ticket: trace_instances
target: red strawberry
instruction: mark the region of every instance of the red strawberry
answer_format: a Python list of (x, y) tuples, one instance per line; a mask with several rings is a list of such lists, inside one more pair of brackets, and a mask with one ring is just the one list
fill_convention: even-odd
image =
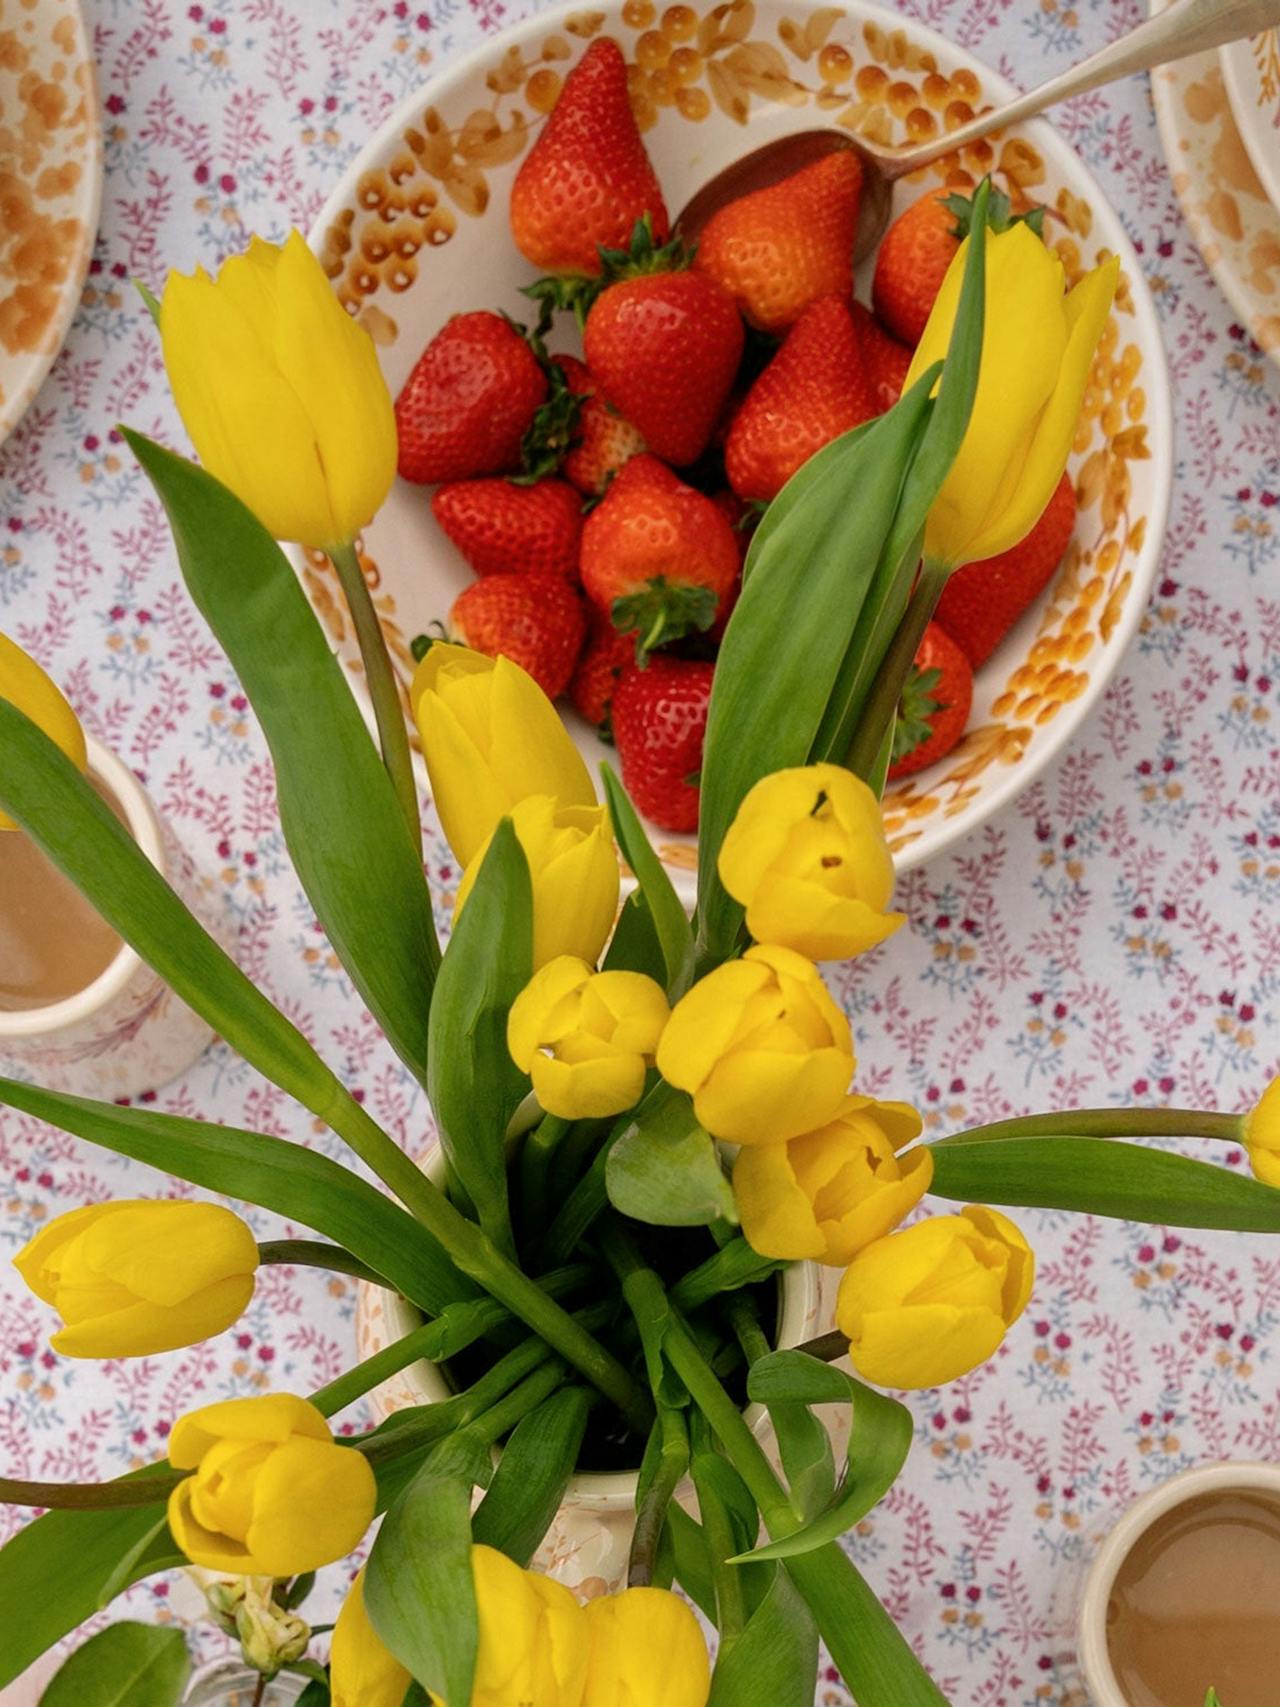
[(453, 604), (449, 618), (450, 633), (458, 642), (490, 656), (507, 656), (524, 668), (553, 700), (568, 685), (585, 632), (586, 620), (582, 602), (570, 583), (561, 575), (502, 573), (485, 576), (468, 587)]
[(693, 462), (707, 446), (743, 354), (743, 326), (731, 296), (712, 278), (693, 271), (649, 271), (609, 285), (593, 303), (585, 324), (584, 347), (589, 370), (603, 391), (640, 433), (653, 454), (679, 467)]
[(841, 434), (878, 413), (850, 308), (842, 298), (826, 297), (807, 309), (752, 387), (731, 426), (725, 445), (725, 466), (731, 486), (742, 499), (772, 500), (791, 476), (817, 451)]
[(1048, 583), (1062, 559), (1072, 534), (1076, 511), (1075, 493), (1069, 474), (1064, 474), (1037, 524), (1021, 543), (995, 557), (957, 569), (947, 581), (937, 611), (937, 620), (977, 668), (983, 664), (1016, 621)]
[(895, 336), (913, 346), (919, 341), (948, 267), (958, 249), (962, 234), (953, 202), (959, 198), (946, 185), (928, 192), (890, 223), (877, 253), (872, 296), (878, 318)]
[(546, 377), (527, 343), (502, 316), (484, 310), (453, 316), (423, 351), (396, 400), (395, 412), (399, 442), (399, 473), (406, 479), (424, 484), (515, 470), (520, 465), (521, 439), (547, 392)]
[(572, 486), (561, 480), (547, 479), (525, 486), (499, 477), (442, 484), (431, 498), (432, 509), (442, 528), (478, 575), (508, 572), (547, 573), (576, 576), (582, 524), (581, 497)]
[(887, 775), (892, 781), (926, 768), (951, 750), (959, 740), (967, 724), (972, 701), (973, 681), (971, 666), (961, 649), (936, 622), (930, 622), (917, 650), (912, 671), (902, 693), (893, 744), (893, 758)]
[(635, 662), (635, 638), (633, 634), (620, 632), (603, 612), (593, 611), (586, 644), (579, 659), (570, 687), (570, 696), (577, 710), (591, 724), (601, 728), (607, 724), (614, 691), (624, 669)]
[(552, 358), (564, 371), (570, 393), (580, 399), (571, 446), (561, 464), (561, 472), (581, 492), (590, 496), (599, 495), (630, 458), (646, 450), (643, 436), (600, 391), (585, 364), (573, 357), (565, 355)]
[(734, 296), (749, 323), (765, 331), (779, 331), (793, 324), (810, 304), (827, 295), (852, 294), (852, 255), (862, 183), (862, 167), (853, 152), (842, 150), (824, 156), (779, 183), (740, 197), (715, 213), (701, 232), (694, 267), (718, 280)]
[(714, 665), (659, 656), (650, 660), (646, 668), (625, 670), (613, 697), (612, 722), (624, 786), (637, 809), (656, 826), (671, 832), (691, 832), (697, 828), (699, 797), (698, 784)]
[(863, 305), (855, 301), (852, 306), (855, 327), (879, 412), (889, 409), (900, 397), (912, 359), (912, 350), (892, 337)]
[(600, 271), (599, 248), (625, 248), (637, 222), (647, 214), (658, 241), (665, 242), (670, 225), (662, 194), (632, 113), (623, 52), (612, 38), (602, 37), (593, 42), (567, 79), (543, 131), (522, 164), (511, 193), (510, 218), (515, 243), (528, 260), (540, 268), (594, 275)]
[(713, 501), (683, 483), (654, 457), (645, 455), (633, 458), (611, 484), (603, 500), (587, 518), (582, 536), (581, 569), (584, 589), (593, 604), (622, 630), (638, 632), (638, 657), (643, 661), (650, 649), (696, 629), (706, 631), (724, 611), (739, 574), (739, 546), (731, 523)]

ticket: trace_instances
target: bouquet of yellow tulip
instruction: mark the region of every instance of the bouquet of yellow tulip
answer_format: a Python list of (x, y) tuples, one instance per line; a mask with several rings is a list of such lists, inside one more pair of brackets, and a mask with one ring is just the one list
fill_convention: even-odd
[[(405, 721), (353, 543), (394, 477), (392, 410), (368, 339), (337, 304), (302, 240), (254, 245), (213, 280), (173, 278), (154, 311), (177, 401), (204, 466), (126, 434), (166, 508), (189, 590), (230, 656), (271, 745), (285, 838), (317, 915), (370, 1011), (431, 1100), (444, 1166), (429, 1172), (402, 1151), (292, 1025), (202, 930), (83, 780), (84, 742), (59, 691), (11, 644), (0, 645), (0, 805), (230, 1046), (328, 1125), (377, 1179), (267, 1135), (0, 1081), (0, 1102), (226, 1198), (257, 1203), (318, 1235), (260, 1245), (233, 1210), (208, 1201), (108, 1203), (61, 1216), (17, 1256), (21, 1275), (63, 1320), (53, 1345), (70, 1357), (148, 1356), (226, 1330), (245, 1307), (264, 1262), (328, 1265), (404, 1295), (422, 1325), (316, 1392), (238, 1399), (194, 1409), (173, 1427), (167, 1461), (105, 1484), (0, 1483), (0, 1500), (49, 1509), (0, 1550), (0, 1685), (136, 1579), (187, 1562), (250, 1584), (218, 1593), (255, 1632), (260, 1667), (302, 1666), (316, 1702), (381, 1707), (427, 1698), (450, 1707), (810, 1707), (822, 1638), (861, 1707), (924, 1707), (944, 1700), (838, 1542), (895, 1481), (913, 1436), (909, 1412), (883, 1389), (934, 1387), (988, 1360), (1029, 1299), (1034, 1257), (1012, 1221), (971, 1198), (1272, 1232), (1280, 1228), (1280, 1083), (1246, 1119), (1213, 1111), (1101, 1109), (1018, 1119), (923, 1145), (913, 1109), (855, 1094), (851, 1031), (817, 967), (877, 947), (899, 927), (878, 803), (903, 676), (947, 572), (957, 563), (1004, 550), (1031, 527), (1060, 478), (1116, 272), (1104, 266), (1064, 296), (1060, 265), (1025, 227), (988, 236), (984, 188), (899, 404), (811, 458), (763, 515), (717, 667), (705, 750), (696, 917), (688, 919), (623, 790), (606, 766), (603, 801), (551, 706), (520, 668), (441, 642), (421, 660), (410, 693), (439, 819), (463, 870), (447, 950), (438, 948)], [(530, 1566), (588, 1438), (640, 1473), (627, 1588), (586, 1604)], [(379, 730), (372, 739), (275, 534), (331, 552), (361, 641)], [(361, 1435), (334, 1438), (329, 1419), (419, 1358), (452, 1362), (455, 1392)], [(302, 1657), (298, 1580), (358, 1549), (378, 1513), (384, 1519), (336, 1623), (328, 1669)], [(798, 1261), (843, 1269), (832, 1330), (800, 1347), (776, 1345), (778, 1272)], [(1146, 1134), (1244, 1141), (1260, 1179), (1128, 1141)], [(851, 1411), (851, 1444), (840, 1468), (815, 1405)], [(903, 1226), (930, 1191), (965, 1207)], [(766, 1407), (776, 1455), (743, 1419), (747, 1400)], [(720, 1632), (714, 1668), (690, 1599)], [(636, 881), (620, 910), (619, 849)]]

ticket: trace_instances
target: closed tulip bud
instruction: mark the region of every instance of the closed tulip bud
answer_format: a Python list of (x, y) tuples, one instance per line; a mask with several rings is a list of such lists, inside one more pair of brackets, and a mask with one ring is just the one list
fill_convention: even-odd
[[(87, 764), (86, 743), (81, 725), (66, 698), (41, 667), (21, 647), (0, 632), (0, 699), (8, 701), (41, 729), (83, 773)], [(18, 828), (12, 818), (0, 811), (0, 832)]]
[(786, 947), (756, 945), (741, 958), (716, 967), (692, 987), (677, 1004), (659, 1043), (656, 1064), (667, 1082), (692, 1094), (698, 1121), (715, 1137), (743, 1145), (778, 1143), (828, 1124), (843, 1108), (856, 1061), (847, 1020), (810, 962)]
[(478, 1650), (470, 1707), (513, 1707), (517, 1703), (536, 1703), (538, 1707), (582, 1707), (590, 1638), (585, 1614), (568, 1588), (536, 1572), (523, 1570), (504, 1554), (484, 1545), (475, 1545), (471, 1555), (478, 1616)]
[(201, 1202), (151, 1200), (109, 1202), (70, 1211), (44, 1227), (13, 1259), (29, 1289), (58, 1311), (65, 1325), (50, 1339), (53, 1348), (66, 1356), (104, 1358), (147, 1355), (187, 1346), (225, 1330), (242, 1314), (253, 1294), (259, 1249), (246, 1222), (225, 1207)]
[(820, 763), (778, 771), (762, 779), (747, 793), (723, 841), (718, 858), (719, 876), (730, 894), (745, 905), (747, 929), (759, 941), (784, 946), (815, 960), (845, 959), (873, 947), (899, 928), (904, 915), (886, 911), (893, 889), (893, 866), (886, 842), (878, 798), (865, 782), (837, 764)]
[(908, 1105), (850, 1096), (841, 1114), (828, 1125), (782, 1144), (743, 1147), (734, 1164), (733, 1187), (745, 1238), (760, 1255), (789, 1260), (813, 1260), (833, 1266), (846, 1266), (858, 1251), (892, 1231), (918, 1203), (931, 1183), (934, 1163), (926, 1147), (899, 1155), (897, 1151), (921, 1133), (920, 1116)]
[(409, 690), (436, 809), (451, 850), (464, 866), (469, 864), (502, 817), (529, 795), (546, 794), (562, 806), (595, 807), (596, 797), (585, 762), (548, 697), (523, 669), (506, 657), (491, 658), (453, 643), (435, 642), (419, 663)]
[(639, 1586), (589, 1602), (585, 1611), (591, 1633), (590, 1661), (583, 1707), (705, 1707), (710, 1693), (710, 1667), (706, 1643), (691, 1608), (667, 1589)]
[(299, 1615), (280, 1606), (273, 1600), (269, 1582), (266, 1591), (251, 1588), (235, 1612), (235, 1633), (246, 1663), (268, 1677), (274, 1677), (284, 1665), (303, 1657), (310, 1642), (311, 1628)]
[[(985, 333), (976, 396), (970, 422), (958, 454), (928, 517), (924, 546), (926, 557), (951, 566), (984, 560), (1009, 550), (1029, 533), (1045, 509), (1065, 469), (1098, 341), (1108, 318), (1120, 271), (1115, 257), (1092, 269), (1065, 295), (1063, 263), (1024, 222), (987, 236)], [(907, 375), (907, 388), (946, 353), (957, 314), (969, 239), (965, 239), (949, 268)]]
[[(529, 867), (533, 900), (533, 962), (535, 970), (564, 955), (595, 963), (616, 919), (621, 876), (606, 807), (563, 806), (550, 796), (540, 795), (521, 800), (509, 814)], [(466, 868), (456, 896), (455, 908), (462, 911), (488, 849), (487, 838)]]
[(516, 1065), (531, 1076), (534, 1091), (543, 1110), (566, 1119), (605, 1117), (629, 1109), (641, 1095), (646, 1071), (670, 1012), (663, 989), (650, 977), (630, 971), (595, 972), (583, 959), (561, 955), (542, 967), (513, 1003), (508, 1020), (508, 1048)]
[(169, 1462), (177, 1469), (193, 1471), (174, 1488), (168, 1503), (168, 1521), (176, 1543), (193, 1563), (222, 1572), (291, 1577), (339, 1559), (358, 1545), (374, 1515), (375, 1481), (367, 1460), (359, 1451), (335, 1444), (324, 1416), (310, 1403), (293, 1394), (281, 1393), (215, 1403), (184, 1415), (175, 1424), (169, 1440)]
[(412, 1679), (409, 1671), (390, 1653), (374, 1630), (365, 1607), (363, 1589), (365, 1572), (361, 1569), (344, 1601), (333, 1630), (330, 1657), (330, 1685), (331, 1707), (400, 1707)]
[(1243, 1138), (1254, 1174), (1261, 1181), (1273, 1187), (1280, 1187), (1280, 1076), (1271, 1081), (1254, 1108), (1243, 1120)]
[(227, 260), (213, 279), (200, 267), (192, 276), (170, 273), (158, 315), (163, 355), (176, 405), (203, 466), (245, 503), (274, 537), (324, 549), (351, 541), (383, 503), (396, 472), (397, 440), (391, 400), (372, 340), (335, 297), (322, 266), (295, 230), (281, 247), (253, 237), (247, 252)]
[(882, 1238), (855, 1255), (839, 1287), (836, 1323), (849, 1338), (851, 1363), (866, 1380), (887, 1388), (918, 1389), (940, 1385), (971, 1371), (992, 1356), (1029, 1301), (1034, 1278), (1034, 1255), (1016, 1225), (989, 1207), (970, 1206), (959, 1214), (926, 1220)]

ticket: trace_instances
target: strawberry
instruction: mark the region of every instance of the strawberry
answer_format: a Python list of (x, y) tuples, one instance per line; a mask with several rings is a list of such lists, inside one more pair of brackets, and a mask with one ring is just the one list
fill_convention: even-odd
[(725, 465), (730, 484), (740, 498), (770, 500), (809, 457), (839, 435), (878, 413), (849, 305), (840, 297), (825, 297), (808, 308), (788, 334), (780, 350), (753, 385), (731, 425), (725, 444)]
[(912, 672), (903, 688), (893, 742), (893, 754), (888, 776), (891, 781), (928, 767), (954, 747), (966, 728), (972, 700), (973, 680), (970, 664), (964, 653), (937, 622), (929, 622), (917, 651)]
[(638, 632), (637, 658), (643, 663), (650, 649), (695, 630), (706, 631), (725, 611), (739, 574), (739, 545), (731, 523), (713, 501), (682, 482), (655, 458), (647, 454), (631, 459), (584, 524), (581, 553), (582, 583), (589, 599), (624, 632)]
[(912, 350), (891, 336), (862, 304), (855, 301), (852, 306), (855, 326), (879, 413), (889, 409), (900, 397), (912, 359)]
[(631, 457), (647, 449), (643, 436), (604, 396), (583, 362), (565, 354), (552, 359), (564, 372), (569, 392), (578, 402), (575, 424), (570, 434), (570, 446), (561, 463), (561, 472), (579, 491), (589, 496), (598, 496)]
[(505, 472), (520, 467), (521, 439), (547, 392), (547, 380), (527, 341), (502, 316), (482, 310), (453, 316), (423, 351), (396, 400), (395, 413), (399, 443), (399, 474), (414, 482), (431, 483)]
[[(873, 284), (873, 301), (877, 317), (892, 335), (913, 347), (918, 343), (947, 270), (969, 228), (972, 212), (972, 200), (943, 186), (929, 192), (903, 211), (886, 231), (877, 253)], [(1025, 214), (1013, 216), (1008, 196), (994, 191), (988, 205), (988, 224), (993, 231), (1002, 231), (1023, 218), (1040, 234), (1044, 210), (1037, 208)]]
[(512, 572), (576, 576), (582, 524), (582, 498), (568, 482), (548, 478), (526, 486), (499, 477), (441, 484), (432, 497), (431, 506), (439, 524), (478, 575)]
[(1064, 474), (1037, 524), (1021, 542), (1000, 555), (956, 570), (946, 582), (936, 613), (937, 620), (967, 656), (974, 669), (983, 664), (1016, 621), (1048, 583), (1062, 559), (1072, 534), (1076, 511), (1075, 491), (1069, 474)]
[(585, 612), (577, 592), (561, 574), (498, 573), (485, 576), (471, 585), (455, 601), (449, 616), (449, 632), (458, 642), (492, 657), (507, 656), (524, 668), (553, 700), (568, 686), (586, 628)]
[(605, 36), (593, 42), (567, 79), (540, 136), (521, 165), (510, 195), (510, 222), (516, 245), (530, 262), (545, 270), (597, 274), (600, 269), (599, 248), (624, 248), (637, 221), (647, 214), (659, 242), (667, 239), (669, 223), (662, 193), (632, 114), (623, 52), (615, 41)]
[(621, 765), (622, 780), (635, 807), (655, 825), (670, 832), (691, 832), (697, 828), (699, 799), (698, 784), (714, 666), (709, 663), (663, 657), (651, 659), (646, 668), (625, 669), (613, 696), (612, 725)]
[(844, 149), (824, 156), (779, 183), (742, 196), (719, 210), (701, 231), (694, 268), (717, 279), (734, 297), (747, 320), (756, 328), (776, 332), (791, 326), (811, 303), (827, 295), (849, 296), (852, 291), (852, 256), (862, 182), (862, 167), (854, 153)]
[(584, 350), (589, 370), (600, 388), (642, 436), (655, 456), (680, 467), (692, 463), (706, 447), (736, 374), (743, 350), (744, 333), (733, 299), (713, 277), (683, 269), (684, 256), (677, 245), (655, 250), (642, 227), (635, 235), (630, 253), (615, 264), (619, 280), (608, 284), (591, 305), (584, 328)]
[(588, 722), (602, 729), (607, 726), (613, 694), (624, 669), (635, 662), (635, 636), (620, 632), (605, 613), (593, 610), (587, 639), (570, 685), (570, 696), (575, 707)]

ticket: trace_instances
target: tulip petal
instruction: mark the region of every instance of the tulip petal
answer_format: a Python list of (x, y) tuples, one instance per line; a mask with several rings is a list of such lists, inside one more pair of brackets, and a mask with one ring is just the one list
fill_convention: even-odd
[(716, 1137), (739, 1144), (772, 1143), (798, 1136), (830, 1121), (841, 1106), (855, 1065), (852, 1054), (829, 1046), (790, 1056), (770, 1051), (739, 1049), (727, 1055), (718, 1063), (694, 1097), (695, 1111), (701, 1124)]
[(981, 1366), (995, 1354), (1004, 1338), (1005, 1324), (999, 1314), (980, 1308), (939, 1304), (873, 1312), (863, 1317), (857, 1341), (851, 1344), (850, 1358), (858, 1374), (874, 1385), (892, 1389), (921, 1390), (945, 1384)]
[(344, 1601), (333, 1630), (330, 1653), (330, 1677), (331, 1707), (400, 1707), (412, 1679), (410, 1672), (395, 1659), (374, 1631), (364, 1603), (363, 1586), (365, 1573), (363, 1568), (357, 1575)]
[(1007, 1272), (1002, 1292), (1002, 1307), (1006, 1323), (1010, 1325), (1020, 1317), (1030, 1300), (1034, 1284), (1035, 1266), (1034, 1253), (1021, 1231), (1014, 1222), (998, 1211), (984, 1206), (970, 1205), (961, 1212), (962, 1217), (978, 1228), (985, 1238), (1001, 1247), (1006, 1254)]
[(230, 1276), (252, 1274), (258, 1266), (258, 1250), (252, 1232), (242, 1218), (223, 1206), (199, 1202), (163, 1200), (110, 1206), (114, 1212), (100, 1218), (84, 1231), (79, 1243), (87, 1264), (138, 1298), (160, 1306), (172, 1306)]
[(332, 1439), (328, 1423), (314, 1405), (296, 1395), (284, 1392), (217, 1402), (188, 1413), (176, 1420), (169, 1439), (168, 1461), (178, 1469), (194, 1468), (218, 1439), (283, 1442), (296, 1434), (327, 1442)]
[(253, 1519), (245, 1539), (254, 1572), (283, 1578), (318, 1568), (350, 1553), (360, 1542), (374, 1516), (377, 1490), (373, 1472), (362, 1452), (325, 1441), (296, 1436), (276, 1448), (254, 1478)]
[(762, 1255), (787, 1260), (820, 1260), (827, 1246), (815, 1218), (812, 1202), (796, 1180), (786, 1143), (752, 1145), (740, 1149), (734, 1163), (732, 1184), (743, 1232), (751, 1247)]
[(144, 1301), (133, 1302), (116, 1312), (76, 1322), (68, 1318), (67, 1325), (51, 1336), (51, 1347), (61, 1355), (82, 1358), (111, 1358), (150, 1355), (191, 1346), (226, 1330), (244, 1313), (255, 1291), (255, 1278), (251, 1273), (227, 1277), (172, 1305), (160, 1306)]
[(167, 1512), (169, 1528), (178, 1547), (192, 1563), (217, 1572), (234, 1575), (247, 1574), (255, 1569), (245, 1546), (220, 1532), (206, 1529), (193, 1514), (194, 1477), (187, 1477), (177, 1485), (169, 1497)]
[(539, 1049), (555, 1042), (560, 1034), (560, 1019), (551, 1019), (568, 1002), (570, 1015), (576, 1010), (576, 1004), (569, 1003), (569, 999), (577, 996), (592, 976), (592, 968), (584, 961), (574, 956), (558, 956), (549, 961), (538, 970), (513, 1003), (508, 1016), (507, 1037), (508, 1049), (515, 1064), (524, 1072), (529, 1072)]
[(672, 1085), (690, 1092), (696, 1091), (730, 1043), (747, 1003), (769, 984), (767, 969), (743, 960), (727, 962), (694, 984), (675, 1006), (657, 1048), (657, 1065), (664, 1078)]
[(571, 1064), (545, 1055), (535, 1056), (532, 1066), (532, 1085), (541, 1107), (549, 1113), (569, 1120), (604, 1117), (624, 1112), (639, 1100), (644, 1088), (645, 1064), (640, 1054), (610, 1056)]
[(845, 899), (805, 879), (775, 876), (761, 886), (747, 907), (746, 920), (748, 929), (757, 940), (776, 941), (785, 938), (788, 946), (816, 961), (848, 959), (871, 949), (895, 933), (905, 921), (905, 914), (879, 911), (861, 899)]
[[(61, 691), (36, 661), (6, 635), (0, 632), (0, 698), (12, 704), (39, 727), (83, 773), (87, 767), (87, 754), (83, 730), (72, 708)], [(15, 820), (0, 811), (0, 832), (16, 829)]]
[(64, 1250), (86, 1227), (109, 1211), (110, 1205), (86, 1205), (59, 1216), (38, 1231), (11, 1259), (28, 1288), (46, 1304), (55, 1304), (60, 1276), (59, 1257)]

